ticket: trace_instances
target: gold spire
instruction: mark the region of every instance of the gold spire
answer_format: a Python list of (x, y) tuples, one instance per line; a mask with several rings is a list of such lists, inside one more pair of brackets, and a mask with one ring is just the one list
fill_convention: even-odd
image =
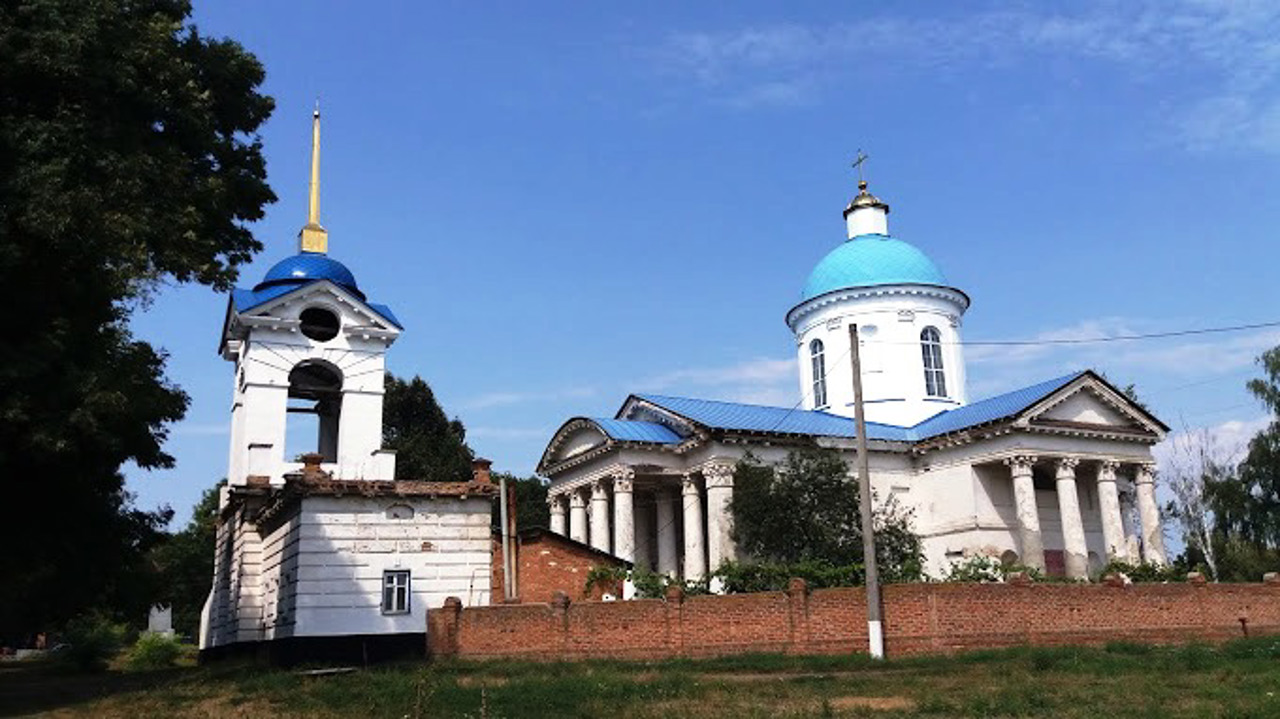
[(309, 195), (309, 206), (308, 221), (299, 234), (300, 251), (323, 254), (327, 252), (327, 231), (319, 224), (319, 179), (320, 157), (320, 114), (318, 104), (313, 114), (313, 130)]

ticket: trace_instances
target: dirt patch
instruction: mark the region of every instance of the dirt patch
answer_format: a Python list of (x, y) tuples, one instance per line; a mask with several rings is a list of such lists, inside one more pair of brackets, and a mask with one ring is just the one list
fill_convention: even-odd
[(455, 679), (456, 685), (462, 687), (495, 687), (504, 686), (509, 683), (509, 678), (501, 676), (462, 676)]
[(912, 710), (916, 708), (916, 704), (911, 698), (895, 696), (876, 697), (856, 696), (845, 696), (841, 697), (834, 697), (827, 700), (832, 709), (841, 710), (853, 709), (892, 710)]

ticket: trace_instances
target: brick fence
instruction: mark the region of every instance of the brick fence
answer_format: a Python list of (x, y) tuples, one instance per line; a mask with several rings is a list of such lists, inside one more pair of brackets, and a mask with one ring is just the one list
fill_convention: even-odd
[[(808, 590), (803, 581), (794, 579), (787, 591), (717, 596), (685, 596), (676, 588), (664, 599), (572, 603), (561, 594), (551, 603), (462, 608), (456, 597), (428, 613), (428, 654), (434, 657), (561, 659), (608, 658), (645, 659), (679, 656), (711, 656), (753, 652), (816, 654), (864, 651), (867, 643), (864, 590), (858, 588)], [(1227, 639), (1247, 635), (1280, 633), (1280, 582), (1271, 576), (1262, 584), (1047, 584), (904, 584), (883, 587), (886, 654), (893, 656), (1021, 645), (1097, 644), (1115, 640), (1161, 643)]]

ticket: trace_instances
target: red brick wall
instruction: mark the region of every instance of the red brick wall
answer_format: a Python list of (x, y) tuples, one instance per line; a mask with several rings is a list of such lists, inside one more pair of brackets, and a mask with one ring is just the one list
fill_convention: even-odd
[[(865, 594), (858, 588), (808, 590), (796, 579), (789, 591), (738, 595), (685, 597), (674, 591), (667, 599), (624, 602), (570, 601), (566, 597), (547, 603), (468, 608), (455, 604), (429, 611), (428, 648), (432, 656), (521, 657), (544, 659), (631, 658), (722, 655), (748, 652), (825, 653), (864, 651), (866, 646)], [(1242, 617), (1250, 634), (1280, 634), (1280, 583), (1223, 585), (1179, 584), (1106, 585), (916, 584), (886, 586), (883, 593), (886, 650), (891, 656), (1026, 644), (1045, 645), (1106, 642), (1120, 639), (1153, 643), (1219, 640), (1243, 636)]]
[[(517, 563), (517, 602), (550, 602), (558, 591), (575, 601), (586, 599), (600, 599), (604, 589), (596, 586), (589, 596), (584, 593), (587, 577), (593, 567), (604, 565), (626, 566), (621, 560), (610, 560), (607, 556), (563, 539), (555, 534), (545, 532), (515, 539), (513, 552)], [(503, 593), (503, 572), (500, 540), (494, 539), (491, 573), (491, 590), (494, 604), (502, 603)], [(620, 588), (614, 588), (615, 595), (620, 593)]]

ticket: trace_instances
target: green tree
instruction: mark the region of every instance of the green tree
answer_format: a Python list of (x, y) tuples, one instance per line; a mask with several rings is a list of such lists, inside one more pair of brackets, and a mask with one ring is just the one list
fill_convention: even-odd
[(198, 636), (200, 614), (211, 587), (215, 547), (220, 488), (225, 484), (224, 479), (203, 493), (200, 500), (193, 508), (191, 518), (183, 529), (168, 536), (151, 551), (151, 558), (156, 574), (155, 602), (172, 606), (174, 628), (179, 634), (193, 638)]
[(449, 420), (428, 384), (418, 376), (406, 381), (387, 373), (385, 381), (383, 443), (385, 447), (396, 450), (396, 478), (431, 481), (467, 481), (471, 476), (472, 451), (465, 442), (465, 429), (460, 419)]
[[(772, 467), (749, 456), (738, 464), (731, 507), (734, 517), (734, 535), (740, 549), (747, 555), (765, 561), (791, 564), (819, 562), (841, 567), (863, 563), (860, 500), (857, 485), (851, 478), (849, 467), (836, 451), (829, 450), (792, 451), (782, 463)], [(911, 515), (893, 503), (877, 507), (875, 514), (877, 562), (886, 581), (916, 579), (921, 573), (921, 544), (911, 528)]]
[(1265, 376), (1250, 380), (1246, 386), (1271, 414), (1273, 420), (1250, 441), (1247, 454), (1239, 468), (1239, 475), (1243, 488), (1223, 488), (1219, 501), (1226, 521), (1227, 536), (1272, 549), (1280, 547), (1280, 347), (1274, 347), (1258, 358)]
[[(548, 488), (546, 482), (539, 477), (533, 476), (522, 478), (510, 473), (497, 472), (493, 476), (493, 482), (498, 483), (505, 478), (510, 486), (514, 487), (514, 497), (517, 526), (518, 531), (534, 527), (549, 528), (550, 511), (547, 504)], [(495, 499), (492, 517), (493, 527), (500, 527), (500, 507)]]
[(165, 354), (132, 336), (127, 326), (131, 311), (150, 300), (161, 282), (198, 282), (225, 291), (260, 245), (246, 228), (275, 197), (265, 182), (265, 165), (256, 131), (272, 110), (272, 100), (258, 93), (264, 69), (234, 41), (202, 37), (189, 21), (190, 5), (182, 0), (16, 0), (0, 4), (0, 295), (9, 310), (0, 358), (0, 471), (16, 492), (0, 505), (0, 522), (7, 536), (21, 538), (22, 550), (0, 553), (0, 634), (43, 628), (94, 605), (132, 614), (139, 609), (135, 574), (170, 514), (135, 510), (119, 469), (126, 461), (148, 469), (174, 464), (162, 447), (168, 425), (184, 416), (188, 397), (164, 377)]

